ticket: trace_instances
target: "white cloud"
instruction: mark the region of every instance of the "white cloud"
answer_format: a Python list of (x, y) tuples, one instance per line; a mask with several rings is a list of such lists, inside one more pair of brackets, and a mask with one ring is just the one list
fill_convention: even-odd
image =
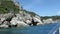
[(56, 12), (60, 14), (60, 11)]
[(60, 11), (58, 11), (57, 14), (60, 15)]

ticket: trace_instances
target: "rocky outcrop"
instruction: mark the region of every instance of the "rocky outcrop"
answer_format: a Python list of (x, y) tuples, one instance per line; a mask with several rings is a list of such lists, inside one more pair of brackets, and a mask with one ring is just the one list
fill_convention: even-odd
[(11, 25), (17, 25), (17, 27), (19, 27), (30, 26), (28, 25), (22, 21), (19, 20), (18, 17), (15, 17), (10, 21)]
[(33, 23), (29, 20), (24, 21), (27, 22), (25, 23), (31, 26), (30, 24)]
[(42, 21), (44, 22), (42, 23), (46, 23), (49, 24), (50, 23), (54, 23), (54, 21), (50, 18)]
[(11, 13), (7, 13), (9, 14), (1, 14), (0, 17), (0, 26), (3, 27), (5, 25), (9, 25), (11, 20), (12, 19), (14, 15)]
[(37, 22), (37, 25), (43, 24), (40, 17), (39, 16), (35, 16), (34, 18), (33, 16), (34, 22)]
[(17, 14), (14, 14), (17, 16), (13, 16), (15, 15), (11, 13), (5, 14), (4, 13), (3, 17), (1, 17), (0, 22), (1, 25), (0, 26), (3, 27), (3, 25), (8, 25), (8, 27), (21, 27), (30, 26), (34, 26), (42, 24), (41, 18), (40, 17), (36, 15), (37, 16), (32, 16), (29, 14), (25, 12), (21, 12)]
[(0, 21), (0, 28), (8, 28), (8, 22), (6, 20), (2, 25), (2, 21)]
[[(8, 27), (25, 27), (25, 26), (34, 26), (34, 25), (39, 25), (42, 24), (41, 20), (39, 16), (36, 16), (37, 14), (34, 13), (33, 12), (29, 12), (23, 9), (21, 5), (20, 6), (18, 2), (15, 1), (15, 0), (8, 0), (8, 1), (7, 0), (6, 1), (5, 0), (3, 1), (2, 0), (0, 1), (1, 6), (3, 7), (2, 9), (0, 8), (1, 9), (0, 12), (1, 14), (0, 14), (0, 25), (1, 27), (4, 27), (4, 24), (6, 26), (8, 25)], [(1, 10), (3, 10), (2, 12)], [(10, 1), (8, 2), (8, 1)], [(9, 5), (9, 4), (11, 4)], [(2, 1), (2, 2), (1, 2)], [(5, 5), (6, 5), (6, 6)], [(10, 6), (11, 5), (11, 6)], [(9, 7), (8, 6), (9, 6)], [(6, 10), (6, 11), (5, 10)], [(10, 13), (9, 13), (10, 12)], [(18, 12), (19, 12), (19, 13)]]
[(0, 28), (8, 28), (8, 25), (2, 24), (1, 26), (0, 24)]
[(17, 21), (17, 27), (25, 27), (30, 26), (22, 21)]
[(2, 21), (0, 19), (0, 24), (2, 24)]
[(0, 27), (23, 27), (30, 26), (34, 26), (44, 24), (48, 23), (46, 24), (53, 23), (53, 20), (49, 18), (50, 19), (43, 20), (43, 22), (42, 22), (40, 17), (36, 15), (35, 16), (31, 16), (31, 15), (25, 12), (22, 12), (14, 15), (17, 15), (15, 16), (11, 13), (5, 14), (1, 17), (0, 15)]

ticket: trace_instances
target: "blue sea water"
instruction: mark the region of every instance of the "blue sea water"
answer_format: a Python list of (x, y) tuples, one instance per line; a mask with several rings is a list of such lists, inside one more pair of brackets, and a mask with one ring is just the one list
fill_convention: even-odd
[[(48, 24), (36, 26), (33, 26), (21, 28), (10, 28), (4, 29), (0, 29), (0, 34), (51, 34), (57, 29), (58, 29), (58, 28), (60, 25), (60, 23), (56, 23), (54, 24)], [(57, 31), (55, 34), (58, 34), (58, 30)]]

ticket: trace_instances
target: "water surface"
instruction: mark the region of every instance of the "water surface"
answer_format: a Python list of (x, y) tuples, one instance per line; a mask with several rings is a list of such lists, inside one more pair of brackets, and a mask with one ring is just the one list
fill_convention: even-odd
[[(55, 24), (45, 24), (45, 25), (40, 25), (40, 26), (30, 26), (30, 27), (24, 27), (24, 28), (7, 28), (7, 29), (0, 29), (0, 34), (47, 34), (51, 32), (52, 33), (51, 31), (52, 31), (57, 28), (56, 26), (58, 25), (58, 23), (55, 23)], [(56, 34), (58, 34), (58, 32)], [(60, 24), (60, 23), (59, 23)], [(56, 28), (55, 28), (56, 27)]]

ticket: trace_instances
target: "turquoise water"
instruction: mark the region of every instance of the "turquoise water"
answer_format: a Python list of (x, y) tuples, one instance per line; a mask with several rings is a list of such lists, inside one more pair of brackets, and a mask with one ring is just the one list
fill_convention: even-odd
[[(4, 29), (0, 29), (0, 34), (52, 34), (54, 30), (56, 30), (60, 24), (60, 23), (57, 23), (53, 24), (48, 24), (37, 26), (33, 26), (22, 28), (10, 28)], [(55, 33), (58, 34), (58, 31)]]

